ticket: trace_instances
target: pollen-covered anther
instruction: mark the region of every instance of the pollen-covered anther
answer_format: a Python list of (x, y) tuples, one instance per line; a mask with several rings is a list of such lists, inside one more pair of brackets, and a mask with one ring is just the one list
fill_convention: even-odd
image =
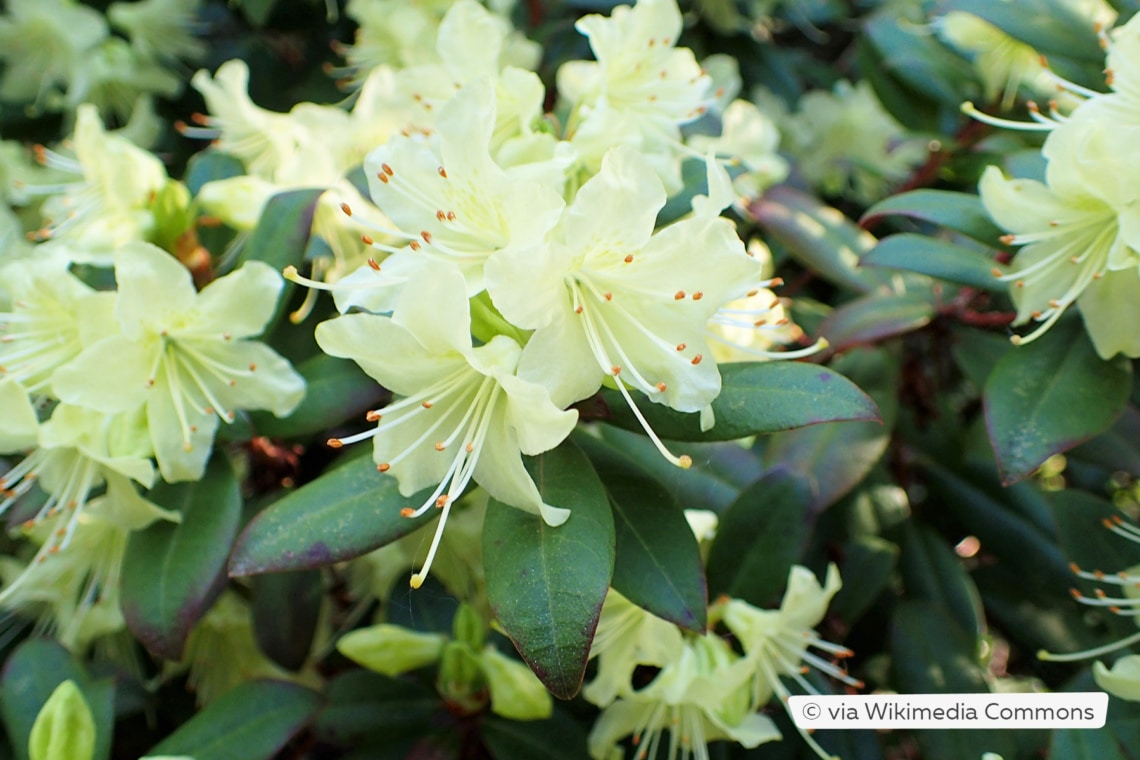
[(1081, 568), (1074, 562), (1069, 564), (1069, 568), (1072, 573), (1077, 574), (1081, 574)]
[(432, 402), (428, 401), (424, 400), (426, 401), (421, 402), (421, 406), (425, 409), (431, 409), (433, 405)]
[(434, 447), (437, 452), (443, 452), (447, 447), (446, 442), (441, 441), (434, 443)]
[(390, 177), (394, 175), (394, 171), (390, 165), (386, 163), (382, 163), (381, 169), (386, 175)]
[(1012, 245), (1016, 239), (1016, 235), (1010, 234), (1005, 234), (1000, 237), (999, 240), (1002, 244), (1007, 245)]
[(436, 215), (437, 220), (441, 222), (446, 221), (447, 217), (446, 213), (442, 210), (437, 210)]
[(426, 230), (421, 231), (420, 235), (424, 242), (431, 245), (432, 240), (432, 236), (430, 232)]
[(581, 305), (577, 305), (574, 310), (576, 314), (580, 314), (583, 312), (583, 308)]
[(1018, 280), (1014, 282), (1014, 286), (1018, 288), (1024, 288), (1025, 284), (1024, 280), (1018, 279), (1020, 280)]
[(1042, 316), (1042, 312), (1038, 310), (1035, 310), (1031, 312), (1031, 317), (1036, 320), (1040, 320)]
[(995, 267), (991, 269), (991, 274), (996, 278), (1000, 278), (1004, 275), (1001, 270)]
[(687, 346), (688, 345), (684, 343), (680, 343), (675, 346), (675, 350), (678, 352), (684, 351)]
[(456, 213), (450, 209), (446, 214), (447, 221), (454, 221), (456, 218)]
[(376, 468), (378, 472), (384, 473), (389, 471), (391, 465), (388, 463), (379, 463)]
[(691, 361), (691, 364), (695, 366), (696, 365), (700, 364), (704, 357), (700, 354), (696, 354)]
[(326, 440), (326, 445), (330, 448), (338, 449), (344, 446), (342, 441), (338, 439), (334, 438), (330, 438)]
[(409, 507), (405, 507), (400, 510), (401, 517), (409, 518), (414, 516), (415, 512), (413, 508)]
[(361, 234), (360, 239), (365, 245), (372, 246), (374, 242), (373, 238), (366, 234)]
[(692, 294), (691, 298), (695, 301), (702, 299), (704, 295), (702, 291), (697, 291)]
[(1056, 309), (1060, 308), (1061, 304), (1059, 300), (1055, 299), (1051, 299), (1048, 304), (1051, 308)]
[(250, 372), (255, 372), (257, 367), (256, 363), (251, 362), (248, 367)]
[(379, 263), (373, 258), (369, 258), (367, 261), (368, 266), (373, 270), (378, 272), (381, 271), (381, 267)]
[(634, 258), (633, 254), (628, 254), (623, 258), (624, 263), (628, 264), (633, 262)]
[(350, 217), (353, 215), (352, 209), (348, 203), (341, 202), (340, 207), (344, 214)]
[(365, 417), (366, 421), (371, 422), (377, 422), (381, 420), (382, 416), (380, 412), (376, 410), (371, 410), (366, 413)]
[(612, 292), (607, 292), (603, 294), (604, 299), (608, 302), (608, 301), (612, 301), (613, 297), (613, 296)]
[(386, 174), (382, 172), (378, 172), (376, 176), (379, 181), (385, 184), (388, 184), (390, 180)]
[(678, 290), (674, 295), (674, 300), (683, 300), (686, 296), (685, 290)]
[(750, 298), (756, 296), (759, 292), (758, 290), (754, 289), (752, 290), (751, 290), (746, 293), (746, 297)]
[(444, 167), (443, 166), (439, 166), (437, 170), (439, 175), (441, 177), (446, 179), (448, 175)]
[(616, 376), (620, 375), (621, 371), (621, 367), (616, 365), (612, 366), (610, 371), (612, 375), (616, 377)]
[(450, 501), (450, 497), (446, 494), (440, 496), (436, 499), (435, 504), (436, 508), (442, 509)]
[(658, 391), (664, 393), (667, 389), (667, 385), (663, 382), (658, 382), (655, 387)]
[(409, 243), (409, 247), (414, 251), (418, 251), (421, 250), (421, 246), (418, 241), (413, 240)]
[(474, 450), (474, 444), (470, 442), (468, 442), (464, 447), (466, 452), (471, 454)]

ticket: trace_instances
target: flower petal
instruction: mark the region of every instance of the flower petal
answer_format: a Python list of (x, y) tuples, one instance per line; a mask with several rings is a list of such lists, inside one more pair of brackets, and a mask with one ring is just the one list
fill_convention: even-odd
[(91, 345), (70, 362), (59, 368), (52, 377), (53, 393), (61, 400), (68, 403), (91, 408), (109, 414), (128, 411), (147, 402), (148, 387), (161, 350), (159, 339), (149, 336), (137, 341), (120, 334), (110, 336)]

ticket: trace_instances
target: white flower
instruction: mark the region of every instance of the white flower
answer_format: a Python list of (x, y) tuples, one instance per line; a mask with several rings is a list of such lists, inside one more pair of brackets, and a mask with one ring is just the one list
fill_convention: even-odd
[[(731, 195), (727, 175), (713, 162), (709, 162), (710, 197), (694, 198), (694, 215), (654, 233), (656, 218), (665, 201), (665, 191), (651, 167), (633, 150), (618, 148), (608, 153), (599, 173), (582, 186), (554, 234), (540, 247), (500, 250), (486, 265), (487, 288), (496, 307), (513, 325), (535, 330), (520, 361), (519, 375), (552, 388), (553, 400), (561, 406), (589, 396), (609, 377), (640, 418), (626, 387), (636, 388), (652, 400), (683, 412), (698, 412), (720, 393), (720, 376), (705, 338), (705, 324), (725, 301), (743, 294), (760, 276), (761, 265), (748, 256), (732, 225), (718, 215)], [(646, 424), (646, 430), (669, 461), (685, 467), (687, 460), (670, 455)]]
[(4, 75), (0, 83), (0, 98), (7, 101), (35, 101), (40, 105), (58, 90), (65, 89), (82, 67), (85, 54), (109, 35), (107, 25), (99, 11), (71, 0), (8, 0), (6, 14), (0, 18), (0, 57), (5, 63)]
[(148, 427), (160, 470), (167, 481), (200, 479), (219, 419), (231, 422), (238, 410), (269, 409), (280, 417), (292, 412), (304, 394), (304, 381), (283, 358), (264, 344), (247, 339), (260, 333), (273, 313), (283, 283), (279, 275), (262, 262), (251, 262), (196, 293), (189, 272), (166, 252), (146, 244), (132, 244), (116, 252), (117, 299), (114, 312), (121, 331), (95, 343), (57, 371), (52, 387), (61, 400), (109, 413), (124, 412), (146, 405)]
[(353, 359), (378, 382), (402, 398), (367, 415), (378, 426), (361, 434), (330, 441), (335, 447), (372, 437), (374, 458), (379, 470), (398, 477), (400, 492), (408, 497), (427, 487), (436, 487), (418, 509), (407, 508), (405, 515), (418, 516), (434, 506), (444, 509), (422, 570), (413, 576), (412, 585), (418, 587), (430, 568), (451, 506), (473, 479), (497, 500), (543, 517), (548, 524), (559, 525), (570, 515), (567, 510), (545, 503), (523, 465), (520, 454), (536, 455), (557, 446), (571, 431), (577, 420), (577, 411), (560, 411), (543, 387), (514, 376), (521, 349), (511, 338), (499, 335), (480, 347), (472, 347), (470, 317), (461, 274), (450, 266), (441, 266), (428, 273), (419, 298), (410, 301), (391, 318), (365, 314), (346, 315), (317, 326), (317, 342), (327, 354)]

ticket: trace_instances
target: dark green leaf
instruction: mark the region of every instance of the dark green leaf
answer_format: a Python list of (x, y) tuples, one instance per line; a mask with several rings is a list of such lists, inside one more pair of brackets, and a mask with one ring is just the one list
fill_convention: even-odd
[(131, 534), (123, 562), (121, 587), (123, 615), (132, 632), (152, 653), (173, 660), (180, 660), (191, 627), (211, 605), (226, 584), (225, 564), (239, 526), (242, 502), (239, 486), (225, 453), (216, 450), (201, 481), (171, 485), (161, 483), (150, 492), (149, 498), (159, 505), (179, 512), (183, 518), (180, 524), (160, 521), (143, 530)]
[(908, 598), (929, 600), (936, 603), (950, 614), (963, 631), (975, 638), (985, 633), (985, 619), (978, 593), (958, 557), (941, 536), (923, 525), (910, 522), (904, 526), (905, 538), (901, 559), (901, 569)]
[(827, 339), (833, 351), (840, 352), (855, 346), (874, 343), (889, 337), (919, 329), (930, 322), (935, 312), (930, 293), (907, 292), (869, 295), (849, 302), (831, 312), (820, 327), (820, 331)]
[(230, 576), (245, 576), (287, 570), (310, 569), (357, 557), (406, 535), (416, 528), (438, 517), (438, 510), (429, 510), (420, 518), (404, 518), (399, 511), (411, 503), (419, 505), (428, 492), (411, 497), (400, 496), (395, 478), (378, 472), (370, 457), (360, 456), (324, 474), (316, 480), (285, 496), (254, 518), (238, 538), (229, 567)]
[(861, 260), (862, 266), (875, 266), (915, 272), (950, 282), (986, 290), (1003, 291), (1007, 289), (1007, 285), (993, 274), (994, 270), (1004, 271), (1004, 267), (977, 250), (939, 239), (916, 234), (904, 233), (890, 236), (882, 241)]
[(839, 211), (789, 186), (782, 185), (773, 188), (749, 207), (751, 213), (770, 236), (784, 245), (795, 259), (833, 283), (857, 292), (868, 293), (887, 282), (889, 273), (858, 269), (859, 260), (875, 245), (875, 238), (859, 228)]
[(342, 746), (356, 745), (371, 739), (395, 740), (399, 738), (422, 736), (430, 731), (432, 719), (444, 708), (440, 698), (435, 692), (413, 681), (389, 678), (373, 672), (356, 670), (340, 674), (329, 683), (327, 694), (328, 703), (318, 714), (314, 723), (314, 733), (323, 741)]
[(556, 708), (550, 719), (538, 721), (509, 721), (496, 716), (489, 716), (482, 726), (482, 738), (495, 760), (516, 760), (520, 758), (542, 758), (546, 760), (580, 760), (588, 756), (585, 733), (578, 723)]
[(967, 88), (974, 80), (974, 73), (970, 64), (941, 45), (934, 36), (912, 24), (900, 24), (896, 13), (882, 12), (864, 25), (864, 31), (881, 55), (884, 68), (913, 90), (955, 108), (968, 96)]
[(17, 648), (8, 659), (0, 676), (0, 713), (16, 760), (27, 760), (29, 756), (29, 739), (32, 727), (39, 712), (60, 683), (70, 679), (78, 685), (92, 713), (96, 728), (95, 760), (105, 760), (110, 757), (114, 722), (114, 681), (110, 679), (92, 680), (79, 662), (59, 644), (53, 641), (33, 638), (26, 641)]
[(374, 380), (366, 375), (354, 362), (321, 353), (300, 363), (296, 368), (306, 382), (306, 393), (301, 403), (288, 417), (279, 418), (267, 412), (254, 412), (249, 415), (257, 434), (274, 438), (292, 438), (311, 435), (327, 430), (364, 413), (375, 406), (381, 390)]
[[(698, 414), (681, 414), (658, 404), (641, 402), (640, 409), (656, 433), (662, 438), (681, 441), (725, 441), (839, 420), (879, 420), (879, 412), (874, 402), (851, 381), (829, 368), (802, 362), (777, 361), (727, 364), (721, 366), (722, 390), (712, 404), (717, 424), (710, 430), (701, 432)], [(641, 426), (617, 391), (606, 390), (603, 394), (612, 416), (612, 423), (629, 430), (640, 430)]]
[(562, 526), (549, 527), (541, 518), (492, 500), (488, 507), (483, 529), (483, 550), (488, 594), (494, 614), (528, 665), (555, 696), (569, 700), (580, 688), (593, 635), (613, 572), (615, 531), (606, 491), (584, 454), (569, 441), (548, 453), (528, 459), (527, 467), (546, 503), (571, 510), (570, 518)]
[(979, 390), (983, 388), (995, 366), (1006, 353), (1014, 348), (1006, 337), (995, 333), (971, 328), (958, 327), (954, 332), (955, 340), (951, 350), (956, 361), (966, 378)]
[(800, 559), (811, 532), (814, 514), (811, 509), (812, 495), (809, 484), (795, 474), (777, 468), (746, 489), (721, 518), (708, 560), (709, 591), (713, 597), (725, 594), (762, 606), (777, 600), (786, 583), (789, 570)]
[(252, 583), (252, 609), (254, 632), (259, 648), (271, 659), (284, 668), (295, 671), (300, 669), (308, 658), (321, 610), (323, 598), (323, 586), (320, 572), (313, 570), (266, 574), (254, 577)]
[(246, 174), (246, 170), (241, 160), (230, 154), (214, 149), (208, 149), (194, 155), (189, 159), (183, 181), (192, 196), (196, 196), (203, 185), (209, 182), (239, 176)]
[(939, 190), (920, 189), (891, 196), (871, 207), (860, 220), (860, 224), (869, 229), (888, 216), (899, 215), (927, 222), (951, 229), (988, 245), (996, 245), (1003, 232), (992, 220), (978, 196), (971, 194)]
[(307, 689), (290, 683), (271, 681), (252, 681), (241, 684), (212, 702), (158, 745), (149, 751), (148, 755), (190, 755), (196, 760), (270, 760), (298, 732), (309, 722), (321, 705), (321, 696)]
[(881, 457), (889, 443), (897, 406), (897, 367), (885, 351), (861, 349), (846, 353), (835, 364), (856, 379), (872, 396), (882, 410), (882, 422), (835, 422), (775, 434), (769, 439), (765, 453), (765, 463), (769, 468), (782, 467), (803, 475), (811, 484), (816, 495), (813, 501), (813, 509), (820, 510), (835, 502), (861, 481)]
[(886, 588), (899, 558), (899, 549), (897, 545), (875, 536), (865, 536), (842, 545), (840, 571), (845, 583), (833, 599), (830, 608), (831, 613), (849, 623), (856, 621)]
[(610, 497), (616, 532), (616, 555), (612, 587), (631, 601), (658, 616), (699, 634), (705, 631), (708, 605), (702, 564), (698, 544), (680, 506), (670, 492), (637, 465), (611, 446), (585, 435), (574, 438), (590, 458)]
[(998, 362), (986, 385), (984, 397), (987, 428), (1004, 484), (1009, 484), (1028, 477), (1050, 456), (1067, 450), (1109, 428), (1125, 406), (1131, 387), (1131, 365), (1125, 358), (1105, 362), (1097, 356), (1079, 320), (1068, 319), (1059, 323), (1040, 339), (1010, 352)]

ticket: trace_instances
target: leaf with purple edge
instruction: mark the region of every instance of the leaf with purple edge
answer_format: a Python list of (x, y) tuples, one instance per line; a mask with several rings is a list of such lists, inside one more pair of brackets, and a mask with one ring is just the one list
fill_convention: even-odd
[(555, 696), (569, 700), (581, 687), (590, 648), (615, 564), (615, 526), (606, 491), (588, 459), (577, 446), (568, 440), (552, 451), (526, 460), (527, 468), (546, 503), (572, 510), (568, 521), (559, 527), (550, 527), (539, 517), (491, 499), (483, 528), (483, 551), (488, 595), (493, 613), (530, 668)]
[(124, 617), (132, 633), (154, 654), (173, 660), (181, 658), (190, 629), (214, 601), (226, 584), (225, 567), (241, 519), (242, 501), (239, 485), (225, 453), (215, 450), (200, 481), (172, 485), (161, 483), (147, 495), (156, 504), (182, 513), (182, 523), (158, 522), (145, 529), (131, 534), (123, 561), (121, 589), (121, 604)]
[[(721, 364), (722, 389), (712, 405), (717, 422), (709, 431), (700, 431), (699, 414), (683, 414), (658, 404), (643, 402), (638, 406), (657, 434), (664, 439), (678, 441), (728, 441), (755, 435), (794, 429), (826, 422), (861, 420), (880, 421), (879, 410), (874, 401), (851, 381), (829, 368), (805, 362), (775, 361)], [(603, 389), (602, 396), (610, 410), (610, 422), (627, 430), (641, 431), (641, 426), (617, 391)]]
[(927, 325), (934, 316), (935, 310), (932, 293), (907, 292), (869, 295), (847, 303), (831, 312), (820, 327), (820, 331), (830, 344), (831, 351), (840, 352), (855, 346), (875, 343), (889, 337), (913, 331)]
[(920, 189), (889, 197), (877, 203), (865, 212), (859, 223), (869, 230), (887, 216), (903, 216), (938, 225), (958, 232), (988, 245), (997, 245), (1003, 231), (994, 223), (977, 195), (942, 190)]
[(392, 542), (439, 516), (438, 510), (430, 510), (419, 518), (404, 518), (399, 511), (410, 504), (422, 503), (428, 492), (411, 498), (400, 495), (395, 478), (378, 472), (370, 457), (363, 454), (343, 464), (280, 499), (253, 519), (238, 538), (229, 565), (229, 575), (236, 577), (289, 570), (311, 569), (354, 558)]

